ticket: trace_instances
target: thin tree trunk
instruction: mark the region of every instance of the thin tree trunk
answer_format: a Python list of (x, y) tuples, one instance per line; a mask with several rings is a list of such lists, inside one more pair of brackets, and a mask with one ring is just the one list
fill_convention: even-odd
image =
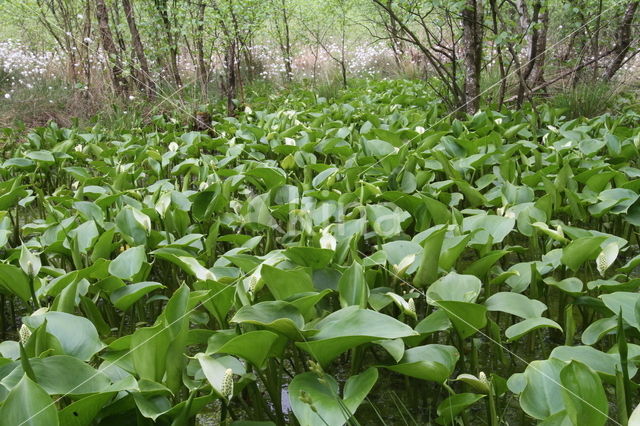
[(122, 21), (120, 15), (119, 10), (119, 6), (116, 2), (110, 9), (111, 14), (111, 19), (113, 23), (114, 35), (116, 40), (119, 47), (119, 51), (124, 53), (128, 49), (120, 30)]
[(343, 15), (343, 19), (341, 21), (341, 51), (340, 62), (343, 88), (346, 89), (348, 84), (347, 79), (346, 51), (346, 15)]
[(177, 63), (178, 49), (177, 42), (172, 33), (172, 27), (167, 8), (167, 0), (155, 0), (156, 8), (161, 18), (164, 28), (166, 40), (169, 48), (169, 70), (177, 87), (182, 87), (182, 82)]
[(256, 68), (254, 58), (253, 60), (252, 49), (249, 41), (249, 44), (243, 43), (238, 43), (241, 47), (238, 54), (242, 53), (242, 56), (244, 56), (245, 68), (245, 73), (247, 82), (253, 81), (255, 77), (255, 72)]
[(317, 87), (317, 73), (319, 54), (319, 49), (320, 51), (319, 43), (316, 43), (315, 50), (312, 47), (313, 56), (314, 54), (313, 71), (313, 77), (314, 87)]
[[(600, 45), (601, 17), (603, 9), (603, 0), (599, 0), (598, 7), (597, 16), (595, 24), (595, 32), (593, 36), (593, 40), (592, 47), (593, 45), (592, 57), (596, 57), (599, 55)], [(593, 79), (596, 80), (598, 76), (599, 72), (599, 61), (595, 61), (593, 68)]]
[(109, 26), (108, 10), (105, 4), (105, 0), (96, 0), (96, 16), (98, 20), (102, 46), (108, 56), (108, 60), (111, 64), (111, 74), (115, 93), (119, 95), (124, 95), (127, 91), (127, 82), (123, 75), (123, 70), (121, 61), (115, 44), (113, 40), (113, 36)]
[(537, 86), (544, 83), (544, 72), (546, 59), (547, 41), (547, 37), (549, 25), (549, 14), (548, 10), (545, 10), (540, 17), (540, 21), (542, 26), (538, 35), (536, 52), (537, 50), (537, 56), (533, 70), (531, 80), (534, 86)]
[[(498, 110), (500, 110), (503, 104), (506, 91), (507, 79), (502, 50), (501, 46), (498, 44), (496, 47), (498, 64), (499, 68), (500, 76), (500, 86), (498, 98)], [(497, 7), (496, 0), (490, 0), (490, 7), (492, 18), (492, 29), (496, 37), (499, 29), (498, 24), (498, 18), (497, 16), (498, 12)]]
[(83, 58), (83, 69), (85, 76), (85, 84), (90, 88), (91, 82), (91, 59), (89, 49), (89, 45), (92, 26), (91, 0), (86, 0), (85, 5), (84, 19), (80, 54)]
[(73, 22), (75, 18), (72, 13), (67, 4), (63, 3), (58, 3), (58, 21), (60, 26), (64, 31), (64, 41), (69, 58), (68, 69), (71, 82), (75, 85), (78, 81), (76, 66), (78, 63), (78, 57), (75, 44)]
[(540, 19), (540, 11), (542, 7), (542, 3), (541, 0), (536, 0), (533, 4), (532, 17), (531, 21), (532, 29), (532, 33), (530, 37), (527, 37), (529, 42), (528, 62), (524, 74), (524, 81), (527, 81), (531, 75), (538, 57), (538, 53), (540, 30), (538, 26)]
[(150, 74), (150, 70), (136, 22), (133, 8), (130, 0), (122, 0), (122, 3), (132, 40), (133, 47), (142, 72), (142, 80), (145, 87), (145, 91), (151, 96), (153, 96), (155, 89), (155, 84)]
[(202, 0), (198, 6), (198, 18), (197, 33), (195, 43), (197, 59), (197, 77), (200, 84), (202, 96), (205, 98), (208, 91), (208, 79), (209, 81), (208, 68), (204, 56), (204, 42), (203, 38), (204, 28), (204, 23), (206, 3)]
[(519, 81), (516, 98), (517, 98), (517, 106), (520, 107), (524, 100), (525, 92), (527, 91), (527, 87), (523, 71), (524, 68), (521, 64), (519, 60), (518, 53), (512, 44), (508, 44), (507, 46), (510, 53), (512, 57), (513, 64), (515, 65), (515, 70)]
[(237, 75), (236, 71), (237, 67), (236, 62), (236, 42), (235, 39), (229, 42), (225, 56), (225, 61), (227, 77), (226, 82), (227, 110), (228, 116), (235, 116), (236, 108), (234, 101), (237, 96)]
[(628, 5), (625, 13), (618, 29), (617, 41), (613, 53), (615, 56), (606, 73), (605, 79), (611, 80), (621, 67), (627, 53), (628, 53), (632, 40), (632, 23), (637, 9), (640, 2), (639, 0), (631, 0)]
[(521, 33), (523, 34), (527, 33), (530, 24), (529, 20), (529, 16), (527, 6), (525, 0), (518, 0), (515, 6), (517, 10), (518, 14), (518, 21), (520, 28)]
[(71, 36), (65, 33), (65, 41), (67, 53), (69, 57), (68, 68), (68, 75), (71, 82), (75, 85), (77, 82), (77, 75), (75, 67), (77, 60), (75, 51), (71, 48), (73, 47), (69, 40)]
[[(405, 51), (404, 43), (400, 35), (400, 31), (395, 20), (391, 19), (390, 18), (389, 23), (387, 30), (390, 36), (392, 49), (394, 53), (394, 58), (398, 69), (402, 70), (402, 59), (404, 55)], [(389, 7), (391, 4), (391, 0), (388, 1)]]
[(284, 61), (286, 76), (286, 81), (291, 82), (293, 73), (292, 72), (292, 64), (291, 43), (290, 36), (289, 19), (286, 6), (286, 0), (281, 0), (284, 31), (284, 42), (282, 48), (284, 56)]
[(465, 77), (465, 108), (468, 114), (473, 114), (479, 109), (480, 99), (480, 80), (481, 60), (482, 46), (481, 42), (482, 36), (481, 18), (480, 14), (481, 9), (480, 0), (467, 0), (466, 6), (462, 11), (463, 35), (464, 55)]

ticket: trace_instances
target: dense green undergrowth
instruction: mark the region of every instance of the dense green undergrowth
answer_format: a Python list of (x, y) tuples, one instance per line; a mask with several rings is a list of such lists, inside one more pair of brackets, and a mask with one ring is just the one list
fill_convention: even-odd
[(484, 111), (467, 118), (453, 118), (415, 82), (376, 82), (340, 93), (332, 101), (298, 89), (285, 95), (254, 97), (237, 119), (214, 115), (211, 132), (191, 132), (183, 123), (160, 115), (110, 128), (38, 128), (12, 147), (0, 165), (0, 300), (4, 340), (0, 345), (0, 417), (9, 424), (49, 425), (136, 424), (187, 425), (206, 416), (229, 423), (326, 425), (355, 424), (512, 424), (581, 425), (626, 424), (638, 402), (636, 371), (640, 353), (640, 280), (637, 276), (640, 215), (639, 119), (634, 112), (571, 120), (547, 105), (526, 111)]

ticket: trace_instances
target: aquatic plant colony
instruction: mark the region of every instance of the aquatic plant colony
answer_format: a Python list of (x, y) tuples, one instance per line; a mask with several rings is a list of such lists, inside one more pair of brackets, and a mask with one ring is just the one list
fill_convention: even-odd
[(160, 115), (137, 127), (84, 130), (51, 126), (34, 129), (0, 164), (0, 306), (5, 340), (0, 345), (0, 417), (5, 425), (233, 424), (238, 425), (445, 424), (483, 425), (516, 424), (574, 425), (639, 424), (637, 366), (640, 355), (640, 279), (637, 274), (640, 215), (640, 134), (636, 113), (569, 120), (548, 105), (511, 112), (481, 111), (467, 118), (450, 116), (419, 82), (383, 81), (348, 90), (332, 101), (301, 89), (254, 100), (235, 118), (215, 117), (211, 131), (198, 132)]

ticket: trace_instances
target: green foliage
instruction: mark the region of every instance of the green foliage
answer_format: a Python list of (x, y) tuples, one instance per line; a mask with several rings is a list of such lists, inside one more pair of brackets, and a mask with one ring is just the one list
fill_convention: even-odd
[(418, 82), (382, 81), (342, 90), (329, 103), (304, 88), (289, 88), (280, 95), (257, 93), (235, 119), (214, 114), (211, 131), (196, 132), (170, 118), (136, 119), (133, 126), (61, 128), (53, 124), (32, 130), (0, 165), (0, 290), (5, 325), (21, 315), (19, 334), (9, 331), (1, 346), (0, 413), (17, 424), (30, 418), (33, 424), (111, 424), (127, 417), (164, 424), (188, 424), (214, 400), (221, 408), (219, 422), (243, 419), (280, 424), (374, 424), (412, 418), (418, 424), (452, 424), (486, 417), (490, 425), (524, 418), (551, 424), (604, 424), (609, 420), (623, 423), (638, 403), (636, 375), (640, 356), (640, 282), (637, 277), (638, 176), (638, 128), (634, 114), (567, 120), (551, 106), (515, 111), (486, 111), (456, 119), (444, 115), (443, 104)]

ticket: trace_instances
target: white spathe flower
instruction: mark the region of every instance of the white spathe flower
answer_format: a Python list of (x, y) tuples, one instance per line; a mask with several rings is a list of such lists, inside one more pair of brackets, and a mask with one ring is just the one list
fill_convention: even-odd
[(415, 254), (411, 254), (406, 256), (402, 259), (398, 265), (393, 265), (394, 273), (399, 276), (405, 273), (406, 270), (412, 265), (415, 260), (416, 256)]
[(248, 293), (252, 294), (252, 295), (256, 293), (257, 290), (259, 290), (258, 285), (259, 284), (261, 279), (261, 274), (259, 269), (258, 271), (256, 271), (247, 278), (248, 288)]
[(171, 152), (175, 152), (179, 149), (179, 145), (175, 142), (171, 142), (168, 147), (168, 148)]
[(45, 306), (38, 309), (31, 314), (31, 316), (34, 316), (41, 315), (48, 312), (49, 310), (49, 308)]
[(505, 210), (504, 217), (508, 218), (512, 218), (515, 219), (516, 217), (516, 213), (512, 210), (511, 209), (506, 211)]
[(408, 302), (408, 310), (415, 315), (416, 314), (416, 310), (415, 301), (413, 298), (410, 298)]
[(229, 207), (233, 210), (236, 215), (239, 214), (240, 211), (243, 206), (238, 200), (231, 200), (229, 203)]
[(296, 146), (296, 142), (293, 138), (285, 137), (284, 139), (285, 145), (294, 146)]
[(151, 230), (151, 222), (150, 218), (146, 215), (143, 214), (143, 216), (140, 221), (145, 230), (148, 232)]
[(597, 269), (601, 276), (604, 276), (606, 271), (615, 261), (619, 253), (619, 249), (617, 243), (613, 242), (607, 245), (601, 252), (598, 256), (596, 260)]
[(75, 151), (78, 152), (82, 152), (83, 150), (83, 146), (81, 144), (77, 144), (74, 148)]
[(490, 385), (490, 381), (488, 379), (486, 375), (482, 370), (479, 374), (478, 379), (483, 383), (487, 385)]
[(321, 248), (325, 249), (329, 249), (335, 251), (337, 246), (337, 241), (335, 237), (331, 234), (329, 233), (327, 228), (322, 229), (322, 235), (320, 239), (320, 244)]
[(79, 182), (78, 181), (74, 181), (71, 186), (73, 190), (77, 190), (79, 185)]
[(166, 192), (165, 193), (161, 195), (156, 204), (155, 209), (161, 216), (162, 217), (164, 217), (166, 212), (168, 209), (171, 203), (171, 194), (172, 193)]
[(422, 134), (425, 133), (426, 129), (425, 128), (421, 126), (417, 126), (415, 129), (415, 130), (418, 134)]
[(8, 93), (7, 92), (4, 96), (5, 99), (10, 99), (11, 97), (12, 96)]

